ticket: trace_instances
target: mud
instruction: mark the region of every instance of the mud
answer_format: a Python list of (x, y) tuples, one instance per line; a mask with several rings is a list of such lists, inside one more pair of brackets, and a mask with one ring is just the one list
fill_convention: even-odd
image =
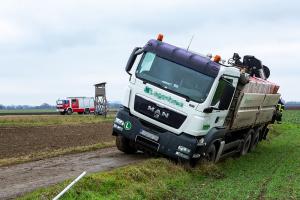
[(73, 179), (85, 171), (89, 173), (108, 170), (140, 161), (146, 158), (143, 154), (139, 153), (132, 155), (123, 154), (115, 148), (111, 148), (103, 149), (92, 152), (82, 153), (62, 156), (28, 163), (4, 167), (0, 167), (0, 199), (11, 199), (22, 195), (25, 193), (41, 187), (45, 187), (62, 181), (68, 179)]

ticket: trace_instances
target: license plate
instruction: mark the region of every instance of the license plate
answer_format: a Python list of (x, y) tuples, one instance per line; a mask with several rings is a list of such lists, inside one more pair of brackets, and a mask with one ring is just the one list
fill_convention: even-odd
[(155, 141), (158, 142), (159, 138), (159, 136), (155, 135), (144, 130), (142, 130), (141, 129), (140, 134), (145, 137)]

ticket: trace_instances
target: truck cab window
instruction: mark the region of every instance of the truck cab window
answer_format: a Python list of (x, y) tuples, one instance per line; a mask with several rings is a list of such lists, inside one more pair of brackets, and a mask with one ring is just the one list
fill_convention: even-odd
[(72, 104), (76, 103), (76, 99), (72, 99)]
[(211, 103), (211, 106), (216, 107), (220, 106), (219, 105), (220, 100), (226, 85), (232, 85), (233, 80), (231, 79), (220, 78), (219, 81), (219, 83), (216, 90), (215, 94)]
[(145, 73), (146, 71), (146, 73), (150, 71), (151, 67), (155, 57), (155, 55), (156, 54), (152, 53), (149, 52), (145, 54), (143, 60), (142, 64), (141, 62), (141, 67), (139, 72), (141, 73)]

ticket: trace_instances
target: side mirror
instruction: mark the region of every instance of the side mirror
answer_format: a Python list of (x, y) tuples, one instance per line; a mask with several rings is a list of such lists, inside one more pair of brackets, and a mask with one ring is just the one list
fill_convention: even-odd
[(227, 110), (231, 102), (235, 89), (231, 84), (226, 84), (221, 97), (220, 100), (219, 107), (218, 105), (219, 110)]
[(136, 59), (137, 55), (141, 54), (143, 51), (141, 47), (135, 47), (132, 52), (130, 56), (126, 65), (126, 68), (125, 69), (128, 74), (131, 75), (130, 71)]
[(204, 109), (203, 112), (209, 114), (207, 113), (212, 113), (213, 109), (213, 107), (208, 107)]

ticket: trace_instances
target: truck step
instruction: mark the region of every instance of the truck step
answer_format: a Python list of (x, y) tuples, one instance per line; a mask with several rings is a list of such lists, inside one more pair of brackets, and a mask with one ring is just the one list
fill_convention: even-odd
[(233, 150), (235, 151), (231, 151), (225, 154), (222, 154), (220, 158), (221, 159), (222, 159), (236, 155), (239, 151), (240, 150)]
[(238, 148), (243, 141), (244, 140), (238, 140), (231, 142), (224, 145), (223, 152), (221, 153), (226, 153), (230, 150), (234, 150), (238, 149)]

